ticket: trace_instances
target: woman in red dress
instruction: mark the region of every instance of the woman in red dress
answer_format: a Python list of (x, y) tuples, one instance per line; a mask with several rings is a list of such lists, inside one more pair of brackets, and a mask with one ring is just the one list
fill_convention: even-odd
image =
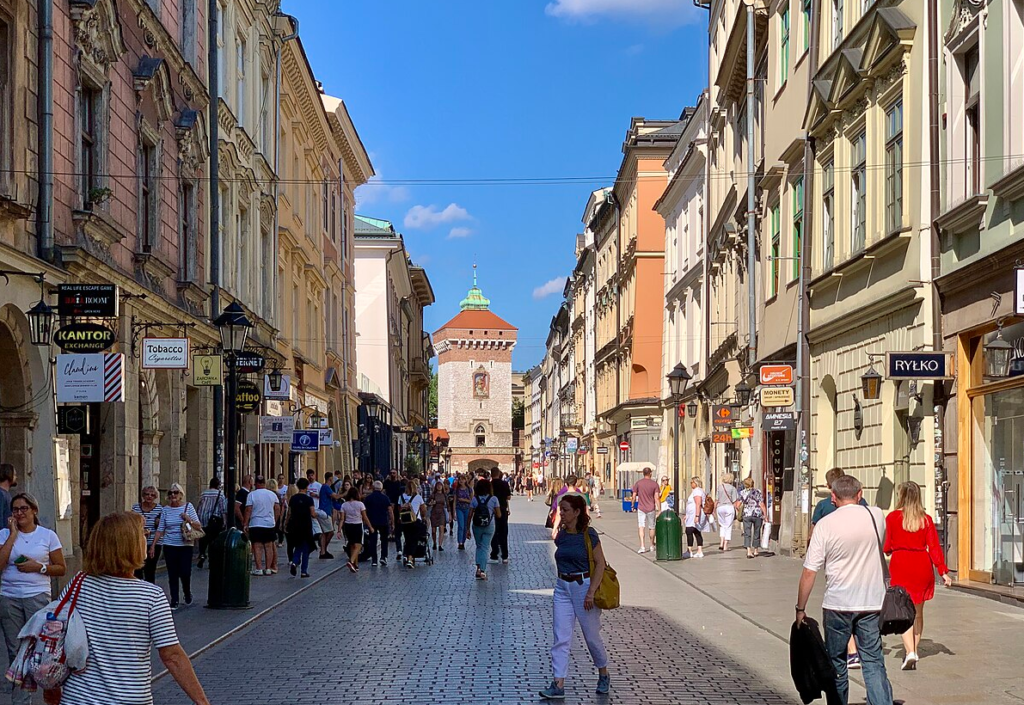
[(897, 509), (887, 516), (884, 546), (884, 552), (892, 555), (890, 566), (891, 585), (904, 587), (911, 597), (917, 610), (914, 626), (901, 635), (906, 652), (902, 670), (915, 670), (918, 659), (917, 653), (924, 625), (924, 603), (934, 596), (935, 581), (933, 567), (937, 570), (947, 588), (952, 584), (934, 523), (926, 513), (922, 505), (919, 486), (913, 482), (904, 482), (898, 488)]

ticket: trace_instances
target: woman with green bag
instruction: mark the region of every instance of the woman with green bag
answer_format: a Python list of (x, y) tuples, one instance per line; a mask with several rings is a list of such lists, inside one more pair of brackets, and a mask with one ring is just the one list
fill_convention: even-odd
[(543, 699), (561, 700), (565, 697), (564, 682), (568, 672), (570, 650), (575, 622), (579, 623), (589, 650), (599, 674), (596, 694), (608, 694), (610, 687), (607, 653), (600, 632), (600, 608), (595, 605), (595, 599), (605, 577), (614, 575), (606, 562), (598, 533), (591, 526), (584, 497), (576, 492), (562, 495), (558, 502), (559, 527), (554, 542), (556, 547), (555, 559), (558, 576), (553, 597), (553, 626), (554, 640), (551, 650), (553, 677), (551, 685), (539, 693)]

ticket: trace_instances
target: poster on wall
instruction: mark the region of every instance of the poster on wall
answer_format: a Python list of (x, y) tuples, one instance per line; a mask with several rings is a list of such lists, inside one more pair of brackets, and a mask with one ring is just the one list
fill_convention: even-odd
[(482, 366), (473, 375), (473, 399), (489, 399), (489, 376)]
[(91, 354), (58, 354), (56, 368), (56, 395), (58, 403), (113, 402), (124, 402), (123, 392), (124, 358), (123, 353), (95, 353)]

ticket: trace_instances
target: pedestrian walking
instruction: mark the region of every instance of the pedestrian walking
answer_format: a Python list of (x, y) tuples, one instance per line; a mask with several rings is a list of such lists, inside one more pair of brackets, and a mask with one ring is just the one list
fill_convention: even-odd
[(691, 490), (687, 500), (685, 512), (685, 530), (688, 550), (691, 558), (703, 558), (703, 538), (702, 531), (707, 528), (707, 522), (704, 510), (704, 503), (706, 495), (702, 487), (702, 479), (694, 475), (690, 480), (690, 486)]
[(499, 501), (492, 493), (491, 481), (487, 479), (479, 479), (474, 488), (474, 496), (471, 502), (470, 521), (476, 548), (475, 562), (476, 566), (476, 580), (487, 580), (486, 566), (491, 543), (495, 530), (495, 517), (500, 516), (501, 512)]
[(434, 486), (429, 505), (429, 514), (431, 537), (434, 550), (444, 551), (443, 544), (445, 532), (446, 518), (447, 497), (444, 487), (444, 483), (438, 482)]
[(277, 546), (280, 547), (284, 545), (285, 537), (284, 523), (286, 518), (287, 510), (287, 502), (290, 489), (285, 476), (282, 474), (277, 476), (277, 487), (276, 491), (280, 507), (280, 514), (276, 529)]
[(208, 554), (208, 549), (213, 540), (224, 530), (227, 504), (221, 486), (221, 480), (214, 476), (210, 481), (208, 489), (203, 491), (198, 502), (197, 512), (205, 535), (199, 540), (198, 551), (197, 567), (202, 568)]
[(295, 488), (296, 492), (290, 497), (288, 507), (288, 518), (285, 529), (288, 546), (289, 567), (291, 576), (295, 576), (299, 568), (301, 568), (301, 578), (309, 578), (308, 568), (309, 558), (314, 546), (313, 525), (317, 520), (316, 508), (312, 497), (308, 495), (309, 481), (305, 478), (300, 478), (296, 483)]
[(564, 492), (564, 481), (560, 478), (553, 478), (548, 484), (546, 494), (545, 503), (549, 508), (547, 517), (545, 527), (552, 530), (552, 538), (557, 534), (555, 521), (558, 513), (558, 499)]
[(0, 528), (6, 528), (12, 515), (11, 505), (12, 501), (11, 489), (17, 485), (17, 473), (12, 463), (0, 463)]
[[(637, 552), (641, 554), (653, 550), (655, 539), (655, 523), (659, 504), (660, 490), (659, 484), (652, 479), (653, 469), (646, 466), (643, 470), (643, 477), (632, 486), (633, 500), (633, 509), (637, 511), (640, 546)], [(648, 538), (651, 545), (650, 549), (645, 545)]]
[(575, 625), (578, 621), (595, 666), (599, 672), (596, 694), (605, 695), (611, 690), (607, 654), (600, 631), (600, 609), (595, 606), (594, 597), (604, 575), (606, 563), (599, 535), (591, 526), (585, 501), (577, 495), (568, 494), (560, 499), (559, 517), (561, 521), (555, 540), (555, 562), (558, 575), (553, 596), (553, 644), (551, 650), (553, 681), (549, 687), (539, 693), (543, 699), (562, 700), (565, 696), (564, 682), (568, 673), (570, 650)]
[(457, 477), (454, 491), (455, 511), (457, 521), (456, 532), (458, 544), (458, 550), (465, 550), (465, 544), (469, 534), (469, 515), (473, 492), (467, 476), (461, 474)]
[[(133, 578), (134, 571), (143, 566), (146, 557), (143, 521), (137, 513), (115, 513), (102, 518), (93, 529), (85, 548), (80, 589), (74, 609), (82, 621), (88, 641), (89, 652), (85, 670), (71, 673), (61, 689), (44, 693), (46, 702), (64, 705), (94, 705), (98, 703), (153, 703), (151, 651), (155, 647), (163, 665), (191, 702), (197, 705), (210, 705), (188, 657), (178, 641), (173, 620), (163, 590), (153, 585)], [(73, 582), (65, 588), (64, 594), (73, 586)]]
[(268, 576), (277, 573), (277, 558), (275, 526), (280, 515), (280, 510), (277, 494), (267, 488), (265, 478), (258, 475), (255, 479), (255, 489), (248, 495), (244, 517), (243, 530), (249, 538), (252, 545), (255, 566), (251, 574), (255, 576), (263, 575)]
[(323, 483), (319, 486), (317, 497), (314, 498), (317, 503), (317, 518), (320, 530), (319, 535), (320, 546), (319, 559), (333, 559), (334, 557), (328, 550), (329, 544), (334, 535), (335, 530), (333, 516), (335, 499), (345, 499), (351, 487), (344, 489), (345, 494), (337, 497), (332, 488), (333, 473), (327, 472)]
[(762, 526), (767, 513), (764, 496), (754, 485), (753, 478), (748, 477), (743, 480), (744, 488), (740, 494), (742, 507), (742, 515), (744, 544), (747, 554), (747, 558), (754, 558), (758, 556)]
[(364, 501), (368, 518), (373, 529), (368, 538), (367, 551), (370, 555), (371, 565), (378, 566), (378, 542), (380, 547), (380, 564), (387, 567), (388, 545), (389, 535), (395, 531), (395, 521), (392, 502), (383, 491), (383, 483), (379, 481), (373, 481), (374, 490)]
[(667, 476), (661, 476), (659, 483), (659, 495), (658, 499), (659, 507), (659, 511), (666, 511), (672, 508), (673, 498), (673, 488), (671, 485)]
[(604, 484), (603, 479), (600, 474), (594, 476), (594, 491), (591, 498), (590, 509), (590, 515), (594, 518), (601, 518), (600, 501), (604, 491)]
[(924, 624), (924, 605), (934, 596), (935, 580), (934, 571), (937, 571), (945, 586), (949, 587), (953, 584), (944, 559), (942, 547), (933, 520), (925, 511), (921, 499), (919, 486), (913, 482), (903, 482), (898, 489), (896, 509), (886, 517), (884, 551), (892, 556), (890, 564), (890, 582), (907, 590), (917, 610), (913, 627), (902, 634), (905, 653), (902, 670), (915, 670), (919, 658), (918, 651)]
[[(5, 640), (9, 664), (13, 663), (20, 647), (19, 632), (31, 617), (50, 602), (51, 589), (50, 578), (64, 576), (67, 569), (60, 541), (55, 532), (38, 524), (39, 504), (33, 496), (23, 492), (13, 495), (11, 502), (11, 516), (6, 527), (0, 530), (0, 566), (4, 567), (0, 583), (0, 626)], [(11, 684), (12, 704), (17, 705), (29, 705), (32, 693)], [(141, 534), (136, 546), (141, 550)]]
[[(383, 490), (386, 496), (388, 496), (393, 505), (393, 511), (397, 518), (399, 514), (399, 501), (402, 495), (405, 491), (405, 483), (401, 478), (397, 470), (391, 470), (388, 475), (387, 479), (383, 480)], [(402, 556), (402, 542), (403, 532), (399, 529), (393, 532), (393, 536), (396, 550), (396, 556)]]
[(496, 467), (491, 472), (492, 479), (491, 486), (492, 494), (498, 499), (500, 511), (494, 518), (495, 529), (491, 542), (489, 563), (498, 563), (499, 557), (503, 564), (509, 564), (509, 550), (508, 541), (511, 489), (506, 481), (502, 479), (500, 470)]
[(352, 573), (358, 572), (359, 555), (362, 548), (364, 532), (364, 527), (372, 533), (374, 531), (373, 526), (367, 514), (366, 506), (361, 499), (361, 491), (356, 488), (352, 488), (348, 491), (341, 509), (343, 516), (343, 530), (347, 545), (349, 559), (347, 566)]
[(399, 516), (403, 535), (405, 566), (410, 569), (415, 568), (416, 549), (417, 539), (426, 530), (427, 506), (420, 493), (418, 480), (410, 479), (406, 485), (406, 491), (399, 497)]
[[(163, 540), (163, 554), (168, 576), (172, 611), (179, 608), (179, 583), (184, 596), (185, 605), (192, 605), (191, 579), (193, 547), (192, 541), (185, 538), (183, 529), (187, 526), (193, 528), (201, 528), (199, 517), (192, 503), (186, 501), (183, 486), (174, 482), (168, 490), (168, 503), (162, 507), (155, 543)], [(152, 546), (149, 555), (153, 556)]]
[[(142, 489), (140, 502), (133, 505), (131, 510), (143, 516), (145, 534), (147, 539), (147, 549), (155, 544), (157, 523), (162, 509), (158, 499), (160, 495), (154, 486), (147, 486)], [(135, 573), (135, 577), (154, 584), (157, 565), (162, 551), (162, 545), (156, 545), (153, 558), (147, 557), (143, 566)]]
[(717, 502), (716, 513), (718, 518), (720, 543), (719, 550), (724, 552), (729, 550), (729, 544), (732, 539), (733, 528), (740, 499), (739, 493), (734, 485), (735, 477), (733, 473), (727, 472), (722, 476), (722, 480), (717, 489)]
[(252, 475), (247, 474), (242, 477), (240, 486), (235, 494), (235, 499), (233, 511), (236, 523), (235, 526), (241, 526), (244, 521), (244, 511), (249, 492), (254, 488), (254, 479)]
[(534, 484), (534, 478), (532, 472), (526, 476), (525, 483), (525, 490), (528, 502), (533, 502)]
[(862, 485), (856, 478), (843, 475), (832, 483), (832, 496), (837, 509), (820, 522), (809, 543), (799, 584), (796, 605), (796, 623), (801, 625), (806, 615), (806, 606), (818, 572), (824, 568), (826, 575), (823, 615), (826, 648), (836, 672), (836, 684), (843, 705), (847, 704), (849, 691), (847, 656), (847, 646), (851, 636), (855, 637), (859, 651), (868, 703), (872, 705), (888, 705), (893, 702), (893, 695), (883, 660), (879, 616), (886, 590), (879, 558), (878, 528), (886, 526), (882, 511), (876, 507), (862, 508), (857, 505), (862, 498)]

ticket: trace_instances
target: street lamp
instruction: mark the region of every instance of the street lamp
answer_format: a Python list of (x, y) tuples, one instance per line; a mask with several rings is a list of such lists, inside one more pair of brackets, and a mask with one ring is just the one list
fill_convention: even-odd
[(882, 376), (874, 369), (873, 365), (870, 365), (868, 371), (861, 376), (862, 390), (865, 400), (876, 400), (880, 398), (880, 393), (882, 380)]
[(362, 397), (362, 405), (365, 410), (368, 423), (367, 422), (370, 463), (369, 471), (376, 477), (378, 476), (378, 470), (376, 466), (376, 438), (378, 421), (381, 411), (381, 404), (376, 395), (367, 395)]
[[(220, 330), (223, 351), (228, 360), (227, 388), (225, 494), (229, 499), (224, 519), (225, 528), (210, 545), (211, 573), (209, 584), (208, 607), (216, 609), (248, 607), (249, 599), (248, 568), (249, 543), (234, 525), (234, 499), (237, 471), (238, 422), (236, 404), (238, 376), (235, 361), (237, 355), (243, 352), (248, 334), (253, 325), (237, 302), (233, 302), (212, 322)], [(245, 562), (241, 565), (237, 565), (240, 559)]]
[(1008, 376), (1012, 350), (1012, 346), (1003, 338), (1001, 320), (998, 325), (998, 329), (996, 338), (984, 346), (985, 371), (987, 376), (993, 378), (1004, 378)]
[(690, 418), (696, 418), (698, 410), (698, 406), (696, 401), (692, 401), (687, 404), (687, 413)]
[(744, 378), (735, 387), (735, 391), (739, 405), (742, 407), (748, 406), (750, 402), (753, 390)]
[(268, 373), (268, 381), (270, 389), (275, 392), (281, 391), (283, 379), (282, 371), (276, 367)]
[(673, 403), (674, 435), (673, 443), (674, 447), (673, 463), (677, 514), (681, 503), (682, 491), (682, 482), (681, 465), (679, 460), (680, 432), (679, 414), (677, 407), (680, 402), (688, 384), (693, 377), (680, 361), (667, 376)]
[(30, 324), (30, 335), (32, 344), (38, 346), (49, 346), (51, 337), (54, 315), (54, 310), (44, 300), (40, 299), (26, 314)]

